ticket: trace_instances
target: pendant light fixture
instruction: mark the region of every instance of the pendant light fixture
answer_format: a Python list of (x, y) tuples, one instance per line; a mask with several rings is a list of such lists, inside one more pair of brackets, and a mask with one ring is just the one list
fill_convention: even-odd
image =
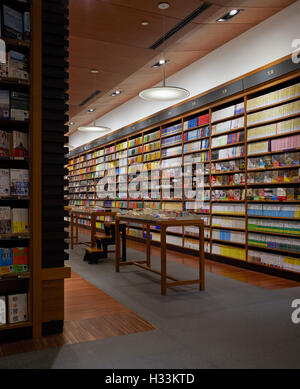
[[(162, 86), (158, 86), (146, 89), (141, 91), (138, 95), (143, 99), (149, 101), (172, 101), (180, 99), (186, 98), (190, 95), (189, 91), (183, 88), (175, 86), (167, 86), (165, 82), (165, 68), (167, 60), (164, 58), (159, 62), (163, 62), (163, 77)], [(158, 8), (163, 10), (169, 8), (169, 4), (164, 2), (159, 4)], [(165, 38), (165, 33), (163, 30), (163, 40), (164, 38), (163, 46), (164, 48)], [(163, 25), (164, 23), (164, 15), (163, 17)], [(163, 48), (163, 55), (165, 58), (164, 52)]]
[[(83, 132), (97, 132), (102, 134), (100, 135), (104, 135), (112, 131), (109, 127), (101, 126), (96, 125), (96, 114), (95, 116), (93, 125), (84, 126), (78, 127), (78, 131)], [(96, 74), (99, 73), (99, 70), (95, 69), (90, 70), (90, 71), (94, 76), (94, 88), (96, 91)], [(92, 113), (96, 111), (96, 109), (94, 108), (92, 108), (87, 111), (90, 113)]]

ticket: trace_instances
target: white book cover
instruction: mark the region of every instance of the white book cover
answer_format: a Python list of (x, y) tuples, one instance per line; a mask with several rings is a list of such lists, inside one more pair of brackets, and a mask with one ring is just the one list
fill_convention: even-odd
[(6, 300), (5, 296), (0, 296), (0, 325), (6, 324)]
[(29, 195), (29, 170), (25, 169), (11, 169), (10, 172), (10, 192), (11, 196), (26, 197)]
[(0, 207), (0, 234), (6, 234), (11, 233), (11, 208), (9, 207)]
[(9, 169), (0, 169), (0, 197), (8, 197), (10, 194), (10, 174)]
[(26, 293), (22, 294), (10, 295), (8, 297), (8, 313), (9, 323), (14, 323), (26, 321), (28, 320), (28, 297)]
[(13, 233), (25, 233), (29, 232), (28, 221), (28, 209), (26, 208), (13, 208), (12, 211), (12, 227)]
[(8, 77), (21, 79), (28, 80), (29, 76), (28, 69), (28, 58), (25, 54), (11, 50), (8, 54)]

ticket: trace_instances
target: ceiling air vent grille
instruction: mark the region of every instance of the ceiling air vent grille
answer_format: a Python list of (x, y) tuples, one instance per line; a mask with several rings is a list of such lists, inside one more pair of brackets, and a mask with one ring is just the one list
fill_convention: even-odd
[(164, 42), (172, 36), (178, 31), (185, 26), (200, 14), (205, 11), (205, 10), (211, 6), (211, 2), (204, 2), (200, 7), (195, 10), (179, 23), (170, 30), (163, 36), (150, 46), (149, 48), (154, 50), (164, 43)]
[(81, 102), (78, 106), (80, 107), (84, 106), (84, 105), (95, 97), (101, 92), (100, 90), (96, 90), (96, 91), (91, 94), (91, 95)]

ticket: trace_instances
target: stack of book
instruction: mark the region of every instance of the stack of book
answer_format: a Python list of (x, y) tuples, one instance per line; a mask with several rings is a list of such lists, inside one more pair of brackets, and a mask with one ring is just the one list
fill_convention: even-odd
[(247, 125), (250, 126), (268, 121), (281, 119), (285, 117), (299, 113), (300, 109), (300, 101), (295, 101), (297, 102), (293, 102), (285, 104), (272, 108), (261, 111), (247, 115)]
[(224, 132), (228, 132), (235, 129), (243, 128), (244, 126), (244, 118), (243, 116), (232, 120), (224, 121), (212, 126), (212, 135), (216, 135)]
[(211, 146), (212, 148), (226, 145), (231, 144), (239, 143), (244, 141), (244, 131), (242, 131), (240, 132), (232, 133), (225, 135), (217, 137), (214, 137), (212, 140)]
[(180, 124), (173, 125), (162, 129), (161, 136), (171, 135), (172, 134), (178, 132), (182, 129), (182, 123), (178, 123)]
[(274, 188), (247, 188), (247, 199), (256, 201), (260, 200), (273, 201), (289, 201), (300, 200), (300, 188), (296, 187), (285, 187), (287, 188), (279, 187)]
[(300, 96), (300, 83), (297, 83), (297, 84), (284, 88), (281, 89), (273, 92), (267, 93), (261, 96), (247, 100), (247, 112), (249, 112), (256, 109), (261, 108), (265, 106), (274, 104), (279, 103), (286, 100)]
[(212, 112), (212, 122), (218, 121), (226, 118), (244, 113), (244, 104), (242, 101), (241, 103), (235, 104), (225, 108)]

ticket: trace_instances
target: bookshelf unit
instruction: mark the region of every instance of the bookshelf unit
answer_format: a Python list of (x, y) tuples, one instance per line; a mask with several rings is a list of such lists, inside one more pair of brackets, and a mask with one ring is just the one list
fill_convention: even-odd
[[(0, 203), (1, 215), (0, 248), (1, 252), (0, 277), (0, 296), (6, 296), (6, 323), (0, 324), (0, 339), (5, 338), (9, 339), (21, 333), (26, 336), (30, 333), (36, 318), (33, 309), (33, 302), (36, 291), (33, 286), (34, 265), (32, 252), (36, 237), (33, 234), (32, 216), (34, 212), (30, 188), (35, 182), (35, 170), (32, 166), (32, 151), (31, 143), (34, 131), (32, 127), (33, 118), (29, 121), (29, 112), (32, 112), (32, 106), (30, 102), (30, 96), (32, 92), (33, 64), (26, 68), (26, 72), (10, 75), (16, 71), (9, 59), (12, 53), (18, 53), (20, 57), (24, 56), (23, 63), (30, 60), (33, 40), (21, 40), (25, 38), (24, 33), (21, 39), (6, 34), (2, 25), (1, 39), (5, 41), (7, 56), (7, 64), (1, 66), (0, 88), (2, 97), (8, 90), (9, 102), (8, 107), (1, 106), (1, 117), (0, 121), (1, 137), (0, 164), (1, 176)], [(20, 318), (16, 308), (16, 316), (13, 316), (13, 312), (8, 303), (8, 296), (26, 293), (27, 309), (27, 315)], [(17, 11), (18, 17), (23, 18), (25, 13), (32, 18), (33, 14), (30, 5), (8, 0), (1, 3), (1, 8), (6, 6), (8, 11), (12, 10)], [(12, 100), (12, 95), (22, 97), (24, 106), (23, 105), (22, 119), (16, 116), (12, 109), (13, 105)], [(9, 226), (4, 226), (5, 221), (4, 208), (8, 209), (5, 215), (9, 216)], [(23, 212), (21, 218), (17, 217), (17, 213)], [(12, 178), (17, 174), (15, 183)]]
[[(49, 139), (49, 121), (56, 119), (60, 111), (65, 112), (64, 102), (56, 105), (55, 112), (49, 120), (49, 112), (55, 92), (60, 94), (60, 86), (55, 85), (55, 76), (51, 75), (51, 66), (56, 62), (64, 63), (66, 53), (53, 55), (50, 66), (47, 55), (50, 46), (57, 46), (59, 32), (49, 33), (49, 26), (58, 18), (64, 30), (67, 2), (58, 3), (54, 0), (32, 1), (5, 0), (1, 3), (22, 14), (28, 12), (30, 16), (30, 36), (23, 36), (26, 40), (3, 36), (3, 28), (1, 39), (5, 40), (8, 56), (11, 51), (27, 56), (28, 79), (23, 79), (19, 76), (11, 77), (4, 74), (5, 70), (1, 64), (0, 90), (10, 90), (10, 117), (0, 119), (0, 130), (8, 136), (8, 148), (6, 153), (5, 140), (0, 145), (0, 168), (1, 172), (0, 199), (0, 207), (11, 207), (11, 232), (3, 233), (1, 224), (0, 249), (12, 250), (12, 260), (6, 251), (6, 257), (1, 256), (0, 273), (0, 296), (6, 296), (6, 323), (0, 323), (0, 342), (13, 341), (26, 338), (40, 338), (42, 334), (59, 331), (57, 324), (61, 318), (56, 314), (63, 306), (64, 296), (58, 288), (54, 291), (54, 283), (60, 282), (69, 275), (69, 270), (63, 263), (57, 264), (58, 251), (49, 264), (49, 255), (53, 256), (53, 252), (47, 254), (47, 243), (51, 238), (51, 226), (47, 211), (48, 203), (60, 192), (56, 182), (51, 192), (51, 199), (46, 198), (51, 185), (49, 174), (52, 161), (61, 158), (63, 173), (64, 153), (63, 146), (66, 140), (63, 134), (60, 139), (61, 129), (67, 131), (64, 127), (65, 117), (53, 124), (56, 128), (52, 132), (56, 139)], [(8, 313), (9, 309), (8, 296), (27, 293), (27, 319), (20, 320), (12, 316), (16, 312), (11, 311), (10, 320)], [(28, 96), (28, 108), (12, 106), (13, 91), (15, 99), (25, 92)], [(8, 188), (4, 194), (5, 184), (3, 171), (9, 171)], [(54, 141), (60, 152), (53, 153)], [(65, 46), (65, 38), (63, 34), (61, 46)], [(63, 196), (60, 201), (63, 210)], [(27, 109), (26, 116), (22, 111)], [(52, 77), (52, 85), (48, 84)], [(27, 210), (25, 218), (23, 210)], [(12, 64), (8, 61), (9, 69)], [(49, 190), (45, 194), (45, 187)], [(66, 86), (62, 83), (62, 89)], [(23, 117), (19, 118), (22, 112)]]
[[(205, 252), (207, 256), (239, 265), (294, 278), (299, 278), (300, 266), (300, 71), (295, 70), (262, 84), (258, 84), (226, 98), (221, 98), (193, 111), (188, 112), (107, 143), (93, 148), (93, 141), (88, 151), (73, 151), (68, 163), (69, 177), (69, 205), (74, 206), (111, 206), (123, 209), (144, 208), (189, 210), (201, 215), (205, 222)], [(104, 173), (105, 165), (98, 169), (97, 154), (109, 147), (122, 148), (123, 152), (128, 154), (127, 174), (130, 184), (140, 181), (142, 190), (138, 198), (133, 199), (124, 189), (122, 197), (99, 199), (95, 194), (85, 198), (86, 180), (91, 184), (96, 174), (99, 178)], [(167, 242), (170, 248), (187, 251), (197, 249), (197, 231), (190, 227), (183, 231), (181, 227), (167, 230)], [(127, 233), (129, 238), (145, 240), (144, 226), (130, 223)], [(194, 190), (198, 184), (204, 188), (201, 199), (193, 199), (189, 190)], [(153, 187), (157, 189), (150, 195), (146, 185), (151, 173)], [(152, 242), (159, 244), (159, 230), (152, 229)], [(202, 171), (198, 183), (195, 162), (202, 162)], [(141, 173), (134, 172), (133, 162), (137, 162)], [(86, 219), (81, 225), (88, 227), (89, 223)], [(116, 158), (114, 167), (121, 160)], [(100, 222), (96, 228), (103, 228)]]

